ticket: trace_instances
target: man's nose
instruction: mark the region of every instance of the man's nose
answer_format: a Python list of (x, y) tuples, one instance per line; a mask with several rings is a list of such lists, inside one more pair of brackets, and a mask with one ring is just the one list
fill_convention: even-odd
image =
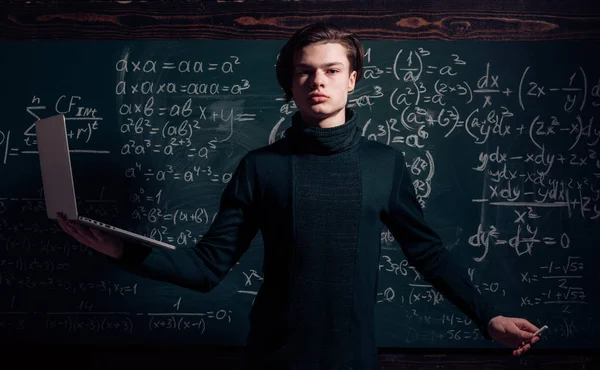
[(319, 71), (316, 71), (313, 76), (312, 85), (313, 88), (319, 87), (324, 85), (325, 77), (324, 73)]

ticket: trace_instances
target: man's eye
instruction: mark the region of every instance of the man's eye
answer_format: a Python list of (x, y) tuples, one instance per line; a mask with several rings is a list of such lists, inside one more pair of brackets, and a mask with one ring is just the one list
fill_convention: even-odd
[(332, 73), (336, 73), (340, 71), (335, 69), (331, 69), (327, 72)]
[(296, 74), (297, 75), (299, 76), (308, 74), (308, 72), (306, 71), (297, 71)]

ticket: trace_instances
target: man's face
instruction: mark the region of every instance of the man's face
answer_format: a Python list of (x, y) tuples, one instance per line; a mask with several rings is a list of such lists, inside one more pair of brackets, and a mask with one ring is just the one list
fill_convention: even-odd
[(357, 71), (350, 72), (350, 65), (345, 47), (338, 43), (324, 43), (322, 44), (312, 44), (305, 47), (296, 53), (294, 60), (295, 69), (292, 81), (292, 90), (293, 98), (304, 119), (320, 121), (343, 113), (346, 105), (348, 92), (354, 89)]

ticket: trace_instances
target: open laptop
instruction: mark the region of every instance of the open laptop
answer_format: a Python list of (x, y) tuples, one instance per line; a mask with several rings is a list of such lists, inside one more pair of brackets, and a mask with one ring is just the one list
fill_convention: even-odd
[(67, 219), (76, 221), (85, 225), (116, 236), (134, 243), (152, 247), (175, 249), (175, 246), (94, 220), (80, 215), (78, 211), (72, 173), (69, 148), (64, 115), (60, 114), (39, 120), (35, 123), (44, 195), (47, 214), (50, 219), (57, 219), (57, 213), (63, 213)]

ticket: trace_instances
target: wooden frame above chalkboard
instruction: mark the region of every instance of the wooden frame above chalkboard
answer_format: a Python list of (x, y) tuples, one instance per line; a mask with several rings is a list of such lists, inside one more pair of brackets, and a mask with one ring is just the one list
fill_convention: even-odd
[(364, 39), (527, 40), (600, 39), (600, 2), (593, 0), (572, 1), (567, 5), (560, 1), (547, 2), (542, 6), (535, 3), (511, 0), (481, 1), (453, 0), (402, 1), (382, 0), (361, 1), (351, 0), (300, 0), (262, 1), (258, 0), (168, 1), (7, 1), (0, 5), (0, 39), (25, 39), (29, 40), (58, 39), (286, 39), (298, 28), (319, 19), (327, 19), (352, 30)]

